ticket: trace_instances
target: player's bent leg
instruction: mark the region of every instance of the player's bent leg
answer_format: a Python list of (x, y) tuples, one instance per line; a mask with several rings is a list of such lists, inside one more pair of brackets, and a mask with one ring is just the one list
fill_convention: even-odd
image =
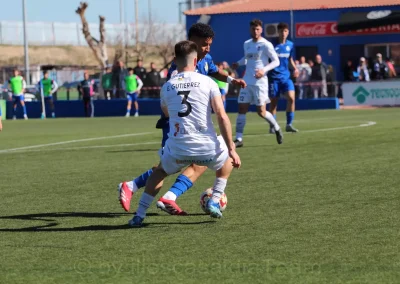
[[(231, 158), (225, 156), (225, 162), (221, 168), (216, 171), (216, 178), (213, 187), (213, 192), (211, 197), (207, 204), (207, 209), (210, 213), (210, 216), (214, 218), (222, 218), (222, 213), (220, 209), (220, 200), (224, 193), (227, 183), (227, 181), (233, 169), (232, 162)], [(227, 149), (225, 149), (224, 155), (227, 155)]]
[(157, 205), (158, 208), (172, 215), (187, 215), (187, 213), (180, 208), (176, 203), (176, 199), (187, 191), (192, 187), (194, 182), (207, 170), (207, 167), (192, 164), (185, 169), (183, 173), (178, 176), (175, 182), (167, 193), (164, 194), (163, 197), (158, 200)]
[(285, 94), (287, 101), (286, 116), (287, 120), (286, 129), (287, 132), (298, 132), (298, 130), (292, 126), (292, 123), (294, 119), (295, 103), (295, 92), (294, 90), (290, 90)]
[(118, 185), (119, 201), (123, 209), (127, 212), (130, 210), (131, 199), (134, 193), (136, 193), (138, 190), (146, 185), (147, 180), (153, 172), (155, 168), (154, 166), (153, 168), (148, 170), (136, 178), (134, 180), (130, 181), (123, 182)]
[(280, 144), (284, 143), (283, 142), (283, 134), (281, 129), (279, 125), (272, 114), (270, 112), (266, 111), (266, 105), (265, 104), (257, 106), (257, 113), (260, 117), (264, 119), (269, 123), (270, 127), (270, 128), (274, 129), (274, 133), (276, 134), (277, 143)]
[(127, 109), (125, 117), (130, 117), (131, 107), (132, 105), (132, 101), (129, 95), (128, 96)]
[[(270, 102), (270, 112), (276, 120), (277, 107), (279, 99), (280, 90), (279, 87), (279, 83), (275, 81), (271, 81), (269, 85), (269, 97), (271, 101)], [(271, 125), (270, 129), (270, 133), (272, 134), (275, 134), (275, 130)]]
[(189, 165), (178, 160), (178, 159), (169, 152), (168, 148), (164, 150), (162, 155), (160, 165), (153, 171), (152, 175), (148, 178), (145, 191), (142, 195), (139, 204), (139, 206), (133, 219), (129, 223), (130, 226), (135, 227), (141, 227), (146, 214), (147, 209), (149, 208), (155, 197), (160, 190), (162, 186), (164, 178), (169, 175), (179, 172), (183, 168)]
[(161, 164), (153, 171), (153, 174), (149, 178), (146, 187), (145, 192), (143, 193), (139, 202), (139, 205), (134, 217), (128, 223), (130, 227), (140, 227), (143, 225), (143, 221), (146, 216), (146, 213), (151, 204), (163, 185), (163, 181), (168, 175), (163, 168)]
[(246, 115), (248, 111), (250, 104), (251, 103), (239, 103), (239, 109), (237, 118), (236, 123), (236, 138), (234, 142), (237, 149), (238, 148), (243, 147), (243, 134), (246, 123)]

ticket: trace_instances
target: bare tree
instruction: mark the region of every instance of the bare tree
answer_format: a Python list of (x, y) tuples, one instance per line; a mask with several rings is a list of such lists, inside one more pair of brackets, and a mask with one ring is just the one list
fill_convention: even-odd
[(176, 43), (184, 38), (185, 32), (183, 26), (176, 27), (172, 29), (167, 29), (165, 25), (162, 25), (158, 30), (157, 44), (155, 46), (156, 54), (163, 59), (164, 66), (169, 64), (173, 58), (174, 54), (174, 47)]
[(99, 27), (100, 37), (100, 42), (96, 39), (90, 34), (89, 27), (88, 23), (85, 17), (85, 12), (88, 6), (87, 2), (81, 2), (79, 7), (75, 12), (80, 16), (82, 24), (82, 31), (89, 46), (92, 50), (96, 58), (103, 69), (108, 65), (108, 56), (106, 44), (106, 36), (104, 22), (105, 24), (105, 17), (99, 16), (100, 23)]

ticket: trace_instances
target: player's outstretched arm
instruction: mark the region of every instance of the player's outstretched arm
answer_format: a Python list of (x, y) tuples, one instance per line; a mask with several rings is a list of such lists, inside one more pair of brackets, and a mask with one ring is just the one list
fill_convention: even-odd
[(241, 86), (239, 87), (245, 88), (247, 85), (245, 81), (241, 79), (236, 79), (228, 75), (222, 70), (218, 70), (218, 72), (209, 74), (209, 76), (210, 76), (220, 81), (230, 83), (234, 85)]
[(222, 99), (217, 85), (213, 82), (216, 85), (211, 89), (212, 107), (217, 117), (220, 131), (223, 138), (227, 146), (229, 152), (229, 156), (233, 159), (233, 166), (240, 169), (241, 163), (240, 158), (235, 149), (235, 145), (232, 138), (232, 128), (230, 120), (227, 114), (226, 114)]

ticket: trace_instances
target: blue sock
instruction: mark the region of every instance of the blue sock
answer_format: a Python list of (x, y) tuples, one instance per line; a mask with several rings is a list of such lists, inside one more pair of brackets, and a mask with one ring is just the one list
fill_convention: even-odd
[(23, 112), (25, 116), (27, 114), (26, 109), (26, 105), (23, 106)]
[(16, 114), (17, 106), (14, 106), (14, 116)]
[(224, 109), (226, 109), (226, 101), (227, 100), (223, 101)]
[(193, 185), (189, 178), (182, 174), (180, 174), (177, 178), (175, 182), (172, 186), (170, 190), (168, 190), (172, 192), (178, 197), (191, 188)]
[(287, 124), (287, 125), (291, 125), (293, 121), (294, 117), (294, 112), (286, 112)]
[(276, 114), (273, 114), (274, 119), (276, 120), (277, 116)]
[(170, 129), (169, 125), (169, 121), (166, 121), (166, 123), (162, 129), (162, 147), (164, 147), (167, 139), (168, 139), (168, 134)]
[(149, 177), (153, 172), (153, 170), (151, 169), (145, 172), (141, 175), (137, 177), (134, 181), (138, 188), (142, 188), (143, 187), (146, 185), (146, 182)]

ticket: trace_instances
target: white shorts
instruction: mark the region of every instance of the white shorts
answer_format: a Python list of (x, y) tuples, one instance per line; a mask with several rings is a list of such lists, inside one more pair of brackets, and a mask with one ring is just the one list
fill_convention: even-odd
[(220, 135), (218, 138), (219, 143), (219, 147), (216, 154), (212, 156), (183, 156), (172, 153), (167, 145), (164, 147), (161, 159), (161, 163), (163, 170), (169, 175), (174, 174), (178, 172), (191, 164), (195, 164), (201, 166), (207, 166), (210, 170), (216, 171), (222, 168), (229, 157), (227, 147), (222, 137)]
[(270, 102), (270, 100), (268, 94), (268, 84), (258, 86), (254, 85), (249, 85), (245, 88), (241, 90), (238, 99), (238, 103), (241, 104), (251, 104), (255, 105), (260, 106), (264, 105)]

